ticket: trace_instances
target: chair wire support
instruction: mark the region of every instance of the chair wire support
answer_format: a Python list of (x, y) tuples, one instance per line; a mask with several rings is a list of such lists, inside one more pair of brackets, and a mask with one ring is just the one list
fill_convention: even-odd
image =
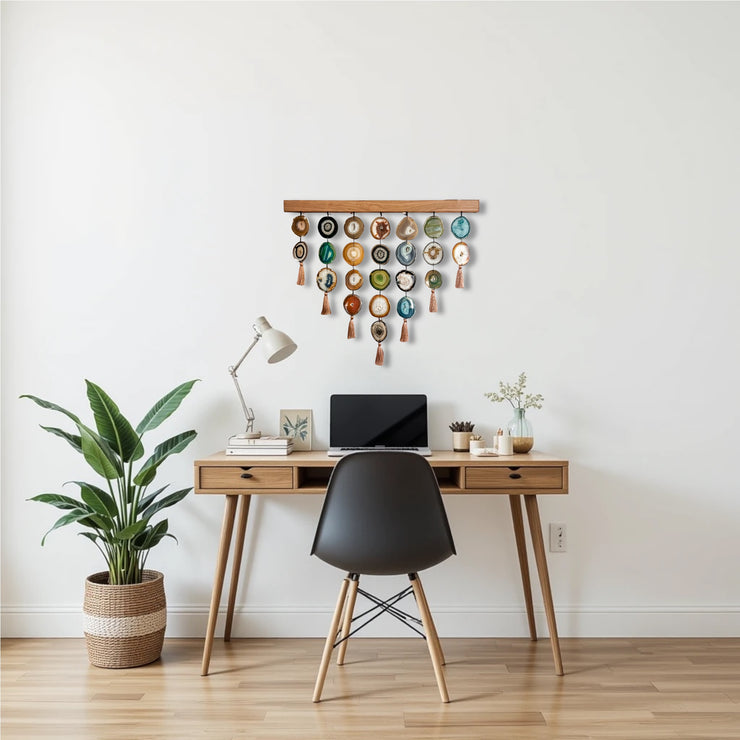
[(353, 629), (345, 636), (334, 643), (333, 649), (350, 638), (384, 613), (389, 614), (426, 640), (426, 635), (414, 626), (411, 622), (422, 625), (422, 620), (394, 607), (396, 604), (413, 592), (413, 587), (409, 586), (384, 601), (378, 597), (358, 587), (357, 592), (375, 604), (365, 611), (354, 616), (351, 621), (353, 623), (372, 613), (377, 612), (364, 622)]

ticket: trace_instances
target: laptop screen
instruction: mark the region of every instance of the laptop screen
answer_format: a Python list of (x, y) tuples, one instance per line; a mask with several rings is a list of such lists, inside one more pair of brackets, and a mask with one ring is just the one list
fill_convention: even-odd
[(425, 395), (383, 394), (335, 394), (330, 397), (330, 447), (370, 447), (378, 445), (402, 447), (424, 447), (428, 446), (427, 421), (427, 399)]

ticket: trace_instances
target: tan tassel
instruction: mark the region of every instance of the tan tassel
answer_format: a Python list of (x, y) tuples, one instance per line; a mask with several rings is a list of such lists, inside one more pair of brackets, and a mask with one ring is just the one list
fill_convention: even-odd
[(407, 321), (408, 320), (404, 319), (401, 333), (400, 342), (409, 342), (409, 335)]
[(355, 332), (354, 317), (351, 317), (349, 323), (348, 329), (347, 336), (348, 339), (352, 339), (356, 336)]
[(438, 308), (437, 307), (437, 300), (435, 290), (432, 290), (431, 293), (429, 308), (429, 312), (437, 312)]
[(456, 277), (455, 286), (457, 288), (464, 288), (464, 282), (462, 266), (459, 266)]
[(329, 297), (327, 292), (325, 292), (324, 295), (322, 308), (321, 315), (331, 314), (331, 311), (329, 301)]
[(297, 281), (297, 285), (304, 285), (305, 283), (305, 275), (303, 262), (299, 262), (299, 268)]
[(384, 363), (384, 351), (380, 343), (378, 343), (378, 348), (376, 353), (375, 364), (381, 367)]

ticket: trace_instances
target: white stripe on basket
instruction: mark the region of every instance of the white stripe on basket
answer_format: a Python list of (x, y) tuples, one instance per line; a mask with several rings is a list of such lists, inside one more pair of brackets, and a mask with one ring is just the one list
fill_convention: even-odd
[(104, 637), (126, 638), (131, 637), (138, 637), (156, 632), (166, 626), (166, 607), (155, 612), (144, 615), (124, 617), (97, 617), (84, 612), (84, 630), (86, 634)]

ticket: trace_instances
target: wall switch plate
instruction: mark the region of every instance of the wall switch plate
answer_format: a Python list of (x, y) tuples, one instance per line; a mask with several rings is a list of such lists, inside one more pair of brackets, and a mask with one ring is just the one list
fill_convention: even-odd
[(549, 548), (550, 552), (567, 552), (567, 531), (565, 523), (549, 523)]

